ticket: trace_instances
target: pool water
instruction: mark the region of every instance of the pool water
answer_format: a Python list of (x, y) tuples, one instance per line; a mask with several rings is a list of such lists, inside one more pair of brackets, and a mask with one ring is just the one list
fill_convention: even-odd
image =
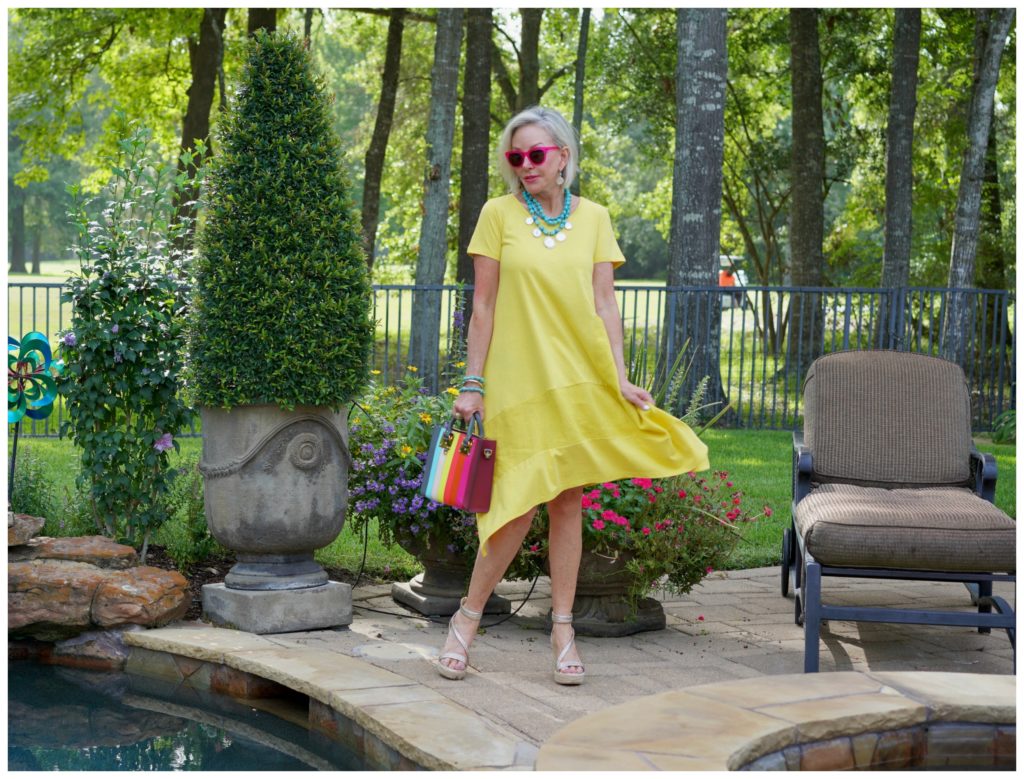
[[(19, 662), (8, 664), (8, 771), (52, 771), (56, 770), (125, 771), (221, 770), (248, 771), (361, 770), (366, 766), (357, 756), (320, 734), (239, 700), (154, 679), (119, 673), (105, 673)], [(287, 701), (277, 707), (287, 711)]]

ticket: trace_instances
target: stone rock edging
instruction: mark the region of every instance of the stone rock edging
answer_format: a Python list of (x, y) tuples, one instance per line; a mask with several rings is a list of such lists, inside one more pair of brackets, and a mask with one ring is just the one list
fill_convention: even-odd
[(189, 603), (186, 579), (178, 572), (137, 565), (138, 559), (134, 549), (101, 536), (65, 538), (25, 538), (26, 534), (39, 532), (45, 520), (17, 514), (9, 528), (9, 538), (20, 542), (8, 547), (8, 638), (28, 638), (44, 641), (62, 641), (86, 632), (134, 625), (152, 627), (165, 625), (185, 616)]

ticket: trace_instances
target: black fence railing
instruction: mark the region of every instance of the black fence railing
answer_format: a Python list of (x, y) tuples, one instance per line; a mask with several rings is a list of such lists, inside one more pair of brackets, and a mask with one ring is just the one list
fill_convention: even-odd
[[(794, 429), (801, 421), (801, 384), (808, 364), (820, 354), (847, 349), (883, 348), (926, 353), (953, 359), (963, 366), (970, 387), (975, 430), (990, 430), (997, 415), (1015, 406), (1015, 296), (1011, 291), (914, 287), (905, 289), (776, 287), (710, 288), (622, 284), (616, 287), (623, 326), (626, 358), (640, 382), (650, 382), (662, 365), (661, 359), (687, 343), (691, 375), (718, 378), (710, 383), (711, 400), (732, 403), (732, 413), (721, 423), (760, 429)], [(415, 285), (374, 285), (373, 316), (377, 323), (373, 370), (376, 382), (395, 383), (407, 372)], [(17, 338), (32, 330), (40, 330), (55, 344), (57, 333), (71, 323), (68, 306), (60, 303), (61, 284), (9, 284), (9, 334)], [(421, 374), (428, 385), (442, 386), (458, 372), (451, 364), (462, 355), (461, 300), (473, 290), (452, 285), (434, 285), (422, 289), (440, 298), (438, 359)], [(56, 411), (48, 420), (23, 422), (22, 436), (56, 436), (65, 413), (60, 401)]]

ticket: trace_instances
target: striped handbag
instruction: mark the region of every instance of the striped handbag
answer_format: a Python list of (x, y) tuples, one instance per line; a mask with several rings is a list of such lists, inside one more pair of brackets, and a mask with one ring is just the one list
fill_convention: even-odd
[(464, 431), (454, 428), (454, 418), (434, 430), (423, 473), (422, 494), (429, 499), (455, 508), (474, 513), (483, 513), (489, 510), (496, 454), (496, 441), (484, 438), (483, 422), (479, 414), (475, 414)]

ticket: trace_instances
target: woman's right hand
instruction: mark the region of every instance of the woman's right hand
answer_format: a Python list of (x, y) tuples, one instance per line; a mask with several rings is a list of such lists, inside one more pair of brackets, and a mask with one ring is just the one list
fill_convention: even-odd
[(463, 421), (467, 422), (472, 418), (475, 413), (480, 415), (481, 421), (484, 416), (484, 402), (483, 397), (480, 393), (472, 392), (462, 392), (455, 401), (453, 408), (453, 415), (460, 417)]

